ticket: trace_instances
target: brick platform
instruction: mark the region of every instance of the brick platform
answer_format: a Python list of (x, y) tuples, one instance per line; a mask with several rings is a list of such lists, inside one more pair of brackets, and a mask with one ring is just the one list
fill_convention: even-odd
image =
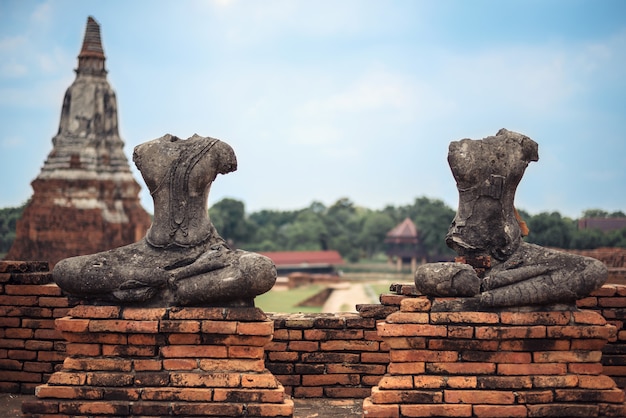
[(493, 312), (466, 312), (450, 311), (451, 300), (419, 298), (402, 300), (400, 311), (389, 315), (385, 321), (378, 324), (378, 332), (390, 349), (390, 361), (387, 372), (363, 404), (364, 415), (370, 417), (407, 417), (430, 416), (453, 417), (626, 417), (623, 392), (610, 377), (602, 374), (602, 350), (609, 339), (615, 337), (615, 329), (599, 313), (562, 306), (549, 311), (526, 311), (522, 309)]
[(293, 401), (287, 397), (281, 384), (264, 366), (264, 347), (272, 338), (273, 324), (260, 309), (252, 308), (123, 308), (116, 306), (90, 306), (82, 305), (71, 309), (69, 317), (56, 319), (56, 327), (67, 341), (66, 351), (69, 356), (65, 359), (62, 370), (53, 374), (45, 385), (37, 386), (35, 393), (37, 400), (24, 402), (22, 409), (26, 417), (107, 416), (123, 417), (130, 416), (156, 417), (169, 416), (209, 416), (232, 417), (240, 416), (289, 417), (293, 415)]

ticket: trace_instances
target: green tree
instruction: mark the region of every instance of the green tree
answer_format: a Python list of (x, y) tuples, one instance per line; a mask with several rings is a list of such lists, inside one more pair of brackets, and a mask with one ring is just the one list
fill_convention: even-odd
[(28, 201), (18, 207), (9, 207), (0, 209), (0, 258), (6, 253), (8, 252), (12, 245), (16, 234), (16, 223), (21, 217), (24, 209), (28, 202)]
[(536, 215), (532, 216), (526, 220), (530, 231), (527, 241), (533, 243), (543, 246), (565, 249), (571, 248), (571, 240), (576, 230), (576, 223), (568, 217), (562, 217), (560, 213), (556, 212), (543, 212)]
[(209, 210), (210, 217), (219, 234), (230, 244), (236, 246), (249, 240), (254, 234), (255, 225), (246, 220), (245, 213), (244, 202), (229, 198), (224, 198), (212, 206)]
[(358, 240), (358, 244), (365, 252), (368, 258), (370, 258), (377, 253), (384, 249), (384, 242), (386, 235), (395, 225), (394, 219), (389, 215), (382, 211), (372, 212), (374, 211), (369, 211), (363, 216), (365, 217), (362, 228), (359, 233)]

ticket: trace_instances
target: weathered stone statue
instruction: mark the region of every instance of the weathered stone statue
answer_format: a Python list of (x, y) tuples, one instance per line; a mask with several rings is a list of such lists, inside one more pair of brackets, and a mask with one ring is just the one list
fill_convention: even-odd
[(154, 217), (152, 225), (144, 238), (135, 243), (104, 252), (64, 259), (57, 264), (53, 271), (53, 278), (62, 289), (73, 295), (89, 299), (145, 306), (252, 306), (254, 297), (271, 289), (276, 279), (276, 270), (272, 260), (261, 255), (240, 250), (231, 250), (217, 232), (208, 215), (207, 200), (211, 184), (218, 174), (224, 174), (237, 170), (235, 153), (229, 145), (217, 139), (195, 135), (185, 141), (169, 134), (135, 147), (133, 159), (141, 173), (154, 199)]
[(446, 238), (447, 245), (456, 251), (459, 256), (457, 262), (424, 264), (418, 267), (415, 274), (416, 288), (427, 295), (446, 297), (454, 296), (470, 298), (465, 304), (493, 307), (554, 304), (573, 301), (587, 295), (606, 281), (608, 272), (604, 264), (595, 259), (560, 252), (524, 242), (521, 237), (528, 233), (525, 225), (518, 216), (514, 206), (515, 191), (529, 162), (538, 160), (538, 144), (526, 136), (502, 129), (496, 135), (479, 140), (465, 139), (450, 143), (448, 161), (459, 191), (459, 203), (457, 212)]

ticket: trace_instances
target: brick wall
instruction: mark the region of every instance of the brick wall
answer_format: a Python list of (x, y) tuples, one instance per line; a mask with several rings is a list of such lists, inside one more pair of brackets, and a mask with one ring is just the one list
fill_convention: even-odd
[[(389, 349), (376, 334), (376, 323), (399, 309), (401, 300), (417, 295), (413, 285), (393, 285), (390, 293), (379, 296), (382, 304), (358, 305), (358, 313), (304, 314), (267, 313), (274, 322), (274, 339), (266, 346), (266, 367), (279, 379), (287, 392), (295, 397), (365, 398), (386, 372), (389, 361)], [(73, 304), (52, 281), (46, 263), (0, 262), (0, 392), (17, 393), (33, 393), (35, 387), (46, 382), (52, 372), (60, 368), (66, 356), (66, 343), (54, 326), (54, 319), (65, 316)], [(578, 303), (579, 308), (597, 310), (618, 329), (615, 338), (604, 347), (602, 362), (606, 374), (614, 378), (619, 387), (626, 388), (626, 330), (623, 325), (626, 318), (626, 285), (606, 285)]]
[(60, 288), (53, 283), (47, 262), (0, 262), (0, 392), (19, 393), (33, 393), (36, 386), (46, 382), (50, 375), (60, 367), (65, 357), (65, 342), (55, 327), (55, 318), (66, 316), (69, 308), (68, 298), (63, 296)]

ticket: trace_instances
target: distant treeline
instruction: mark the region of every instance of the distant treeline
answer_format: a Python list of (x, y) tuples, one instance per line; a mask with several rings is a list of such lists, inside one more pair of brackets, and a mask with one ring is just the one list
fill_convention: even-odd
[[(297, 210), (262, 210), (247, 215), (243, 201), (226, 198), (213, 205), (209, 210), (211, 218), (220, 234), (235, 247), (252, 251), (337, 250), (349, 261), (356, 261), (362, 258), (369, 258), (384, 251), (385, 247), (384, 240), (387, 232), (407, 217), (413, 220), (417, 227), (420, 241), (430, 261), (454, 257), (454, 253), (445, 245), (444, 237), (456, 212), (441, 200), (418, 196), (411, 205), (395, 206), (390, 205), (380, 210), (373, 210), (355, 205), (349, 198), (342, 198), (330, 206), (315, 201), (305, 208)], [(562, 216), (557, 212), (544, 212), (533, 216), (520, 209), (520, 214), (531, 230), (526, 240), (540, 245), (565, 249), (590, 249), (602, 247), (626, 247), (626, 228), (607, 233), (597, 230), (578, 230), (577, 220)], [(15, 237), (15, 226), (26, 204), (20, 207), (0, 209), (0, 255), (8, 251)], [(583, 212), (582, 217), (626, 217), (623, 212), (609, 213), (599, 209), (590, 209)]]

